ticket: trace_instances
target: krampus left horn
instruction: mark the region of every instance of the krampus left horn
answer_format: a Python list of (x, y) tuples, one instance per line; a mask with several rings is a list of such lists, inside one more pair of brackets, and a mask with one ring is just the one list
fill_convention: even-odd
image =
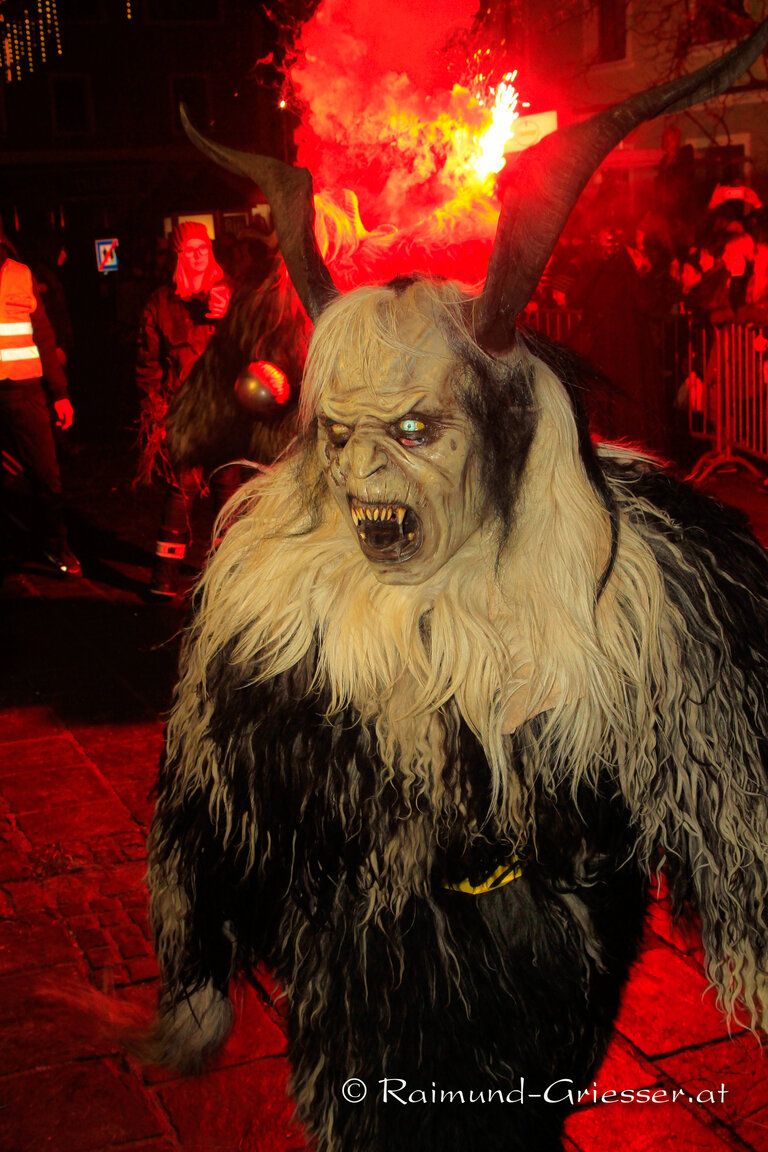
[(563, 127), (517, 156), (506, 173), (509, 182), (503, 197), (502, 208), (484, 289), (475, 306), (475, 333), (479, 344), (490, 351), (501, 351), (513, 342), (515, 321), (529, 301), (569, 216), (588, 180), (609, 152), (636, 126), (665, 112), (679, 112), (722, 93), (749, 68), (768, 44), (768, 19), (763, 21), (751, 36), (722, 57), (690, 74), (631, 97), (579, 124)]
[(281, 251), (293, 285), (309, 318), (314, 322), (338, 291), (319, 251), (314, 232), (314, 210), (312, 176), (307, 169), (291, 166), (272, 158), (228, 148), (207, 139), (192, 126), (185, 107), (181, 105), (180, 114), (183, 127), (192, 143), (209, 158), (231, 171), (249, 178), (260, 187), (270, 206)]

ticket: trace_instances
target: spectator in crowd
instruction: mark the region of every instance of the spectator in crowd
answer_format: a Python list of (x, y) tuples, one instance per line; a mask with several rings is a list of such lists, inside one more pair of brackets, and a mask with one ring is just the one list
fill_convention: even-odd
[[(702, 272), (701, 276), (684, 295), (687, 309), (698, 323), (719, 326), (735, 322), (737, 314), (744, 303), (752, 268), (750, 257), (755, 250), (751, 238), (741, 230), (730, 232), (716, 244), (713, 254), (707, 249), (701, 249), (698, 254), (698, 262)], [(687, 259), (690, 280), (691, 259), (690, 255)]]
[(734, 222), (727, 228), (723, 244), (723, 261), (729, 275), (729, 303), (735, 317), (746, 301), (747, 288), (753, 272), (755, 249), (753, 237), (746, 232), (741, 224)]
[(703, 278), (703, 270), (700, 250), (693, 248), (684, 254), (680, 261), (681, 293), (681, 311), (694, 317), (694, 322), (703, 323), (706, 318), (704, 311), (699, 308), (697, 301), (697, 290)]
[(729, 296), (730, 275), (721, 254), (717, 256), (707, 247), (703, 246), (690, 252), (682, 260), (682, 301), (686, 311), (690, 314), (697, 325), (726, 323), (733, 319)]
[[(206, 347), (217, 323), (227, 311), (231, 294), (230, 285), (214, 257), (211, 241), (204, 225), (192, 221), (180, 223), (172, 233), (172, 246), (177, 259), (172, 284), (162, 284), (150, 297), (141, 319), (136, 376), (142, 399), (141, 425), (143, 446), (140, 473), (146, 480), (157, 473), (167, 487), (150, 586), (151, 595), (170, 598), (178, 593), (180, 573), (189, 540), (189, 523), (192, 504), (201, 491), (202, 477), (196, 468), (175, 473), (164, 450), (165, 418), (170, 399)], [(239, 469), (220, 470), (212, 482), (219, 505), (239, 486)]]
[(81, 576), (81, 565), (69, 546), (63, 499), (61, 478), (52, 424), (65, 431), (73, 424), (73, 412), (63, 366), (64, 355), (57, 347), (56, 337), (43, 305), (40, 291), (29, 268), (17, 260), (15, 250), (6, 237), (0, 223), (0, 429), (9, 452), (21, 467), (33, 498), (33, 529), (40, 538), (44, 558), (63, 576)]
[(752, 272), (746, 286), (745, 299), (737, 313), (736, 322), (764, 327), (768, 327), (768, 221), (764, 216), (758, 225)]
[(681, 296), (681, 284), (673, 272), (674, 255), (667, 233), (650, 232), (643, 236), (641, 249), (642, 257), (637, 266), (639, 279), (638, 292), (638, 304), (642, 312), (651, 320), (663, 321), (671, 316)]
[[(708, 207), (695, 208), (695, 159), (690, 148), (681, 157), (679, 131), (664, 132), (664, 155), (657, 174), (657, 197), (654, 205), (623, 230), (601, 224), (606, 215), (580, 213), (577, 223), (571, 220), (547, 266), (534, 299), (542, 315), (529, 308), (528, 321), (578, 350), (596, 368), (593, 389), (587, 400), (595, 430), (608, 438), (630, 438), (665, 455), (683, 448), (690, 456), (691, 446), (674, 402), (686, 393), (677, 373), (687, 354), (688, 324), (674, 324), (680, 312), (690, 315), (696, 328), (738, 323), (768, 325), (768, 234), (758, 195), (747, 186), (737, 165), (711, 194)], [(709, 344), (698, 335), (695, 347), (699, 360)], [(624, 243), (623, 234), (634, 234), (634, 246)], [(611, 205), (614, 214), (621, 212), (620, 200)], [(704, 365), (696, 364), (695, 370), (701, 377)], [(573, 242), (583, 233), (583, 244)]]
[(583, 267), (568, 295), (568, 305), (581, 310), (581, 321), (572, 341), (577, 350), (589, 360), (603, 381), (596, 383), (589, 405), (593, 422), (599, 433), (609, 439), (627, 439), (662, 451), (661, 430), (663, 422), (663, 386), (658, 374), (649, 322), (638, 267), (647, 257), (626, 245), (620, 236), (607, 227), (600, 231), (597, 251)]
[(730, 166), (722, 182), (717, 184), (711, 196), (708, 207), (712, 215), (712, 225), (715, 232), (733, 222), (744, 223), (750, 215), (762, 208), (762, 202), (752, 188), (747, 185), (740, 166), (735, 164)]
[(685, 219), (692, 209), (694, 198), (694, 150), (690, 144), (682, 145), (681, 131), (677, 124), (669, 122), (664, 128), (662, 135), (662, 157), (656, 172), (656, 200), (659, 213), (671, 219)]

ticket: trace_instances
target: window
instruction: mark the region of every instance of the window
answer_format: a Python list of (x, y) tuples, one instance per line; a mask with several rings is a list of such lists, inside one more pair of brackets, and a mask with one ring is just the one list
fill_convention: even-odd
[(598, 62), (605, 63), (622, 60), (626, 57), (627, 26), (626, 9), (626, 0), (598, 0), (597, 20), (598, 24)]
[(82, 75), (56, 75), (51, 77), (52, 122), (54, 133), (61, 135), (77, 135), (90, 133), (93, 129), (93, 110), (89, 77)]
[(175, 132), (183, 132), (179, 114), (179, 103), (185, 104), (188, 113), (193, 123), (197, 126), (207, 126), (210, 120), (207, 77), (203, 75), (186, 75), (171, 77), (172, 99), (172, 121)]
[(146, 0), (146, 15), (148, 20), (152, 22), (214, 22), (219, 20), (219, 0)]

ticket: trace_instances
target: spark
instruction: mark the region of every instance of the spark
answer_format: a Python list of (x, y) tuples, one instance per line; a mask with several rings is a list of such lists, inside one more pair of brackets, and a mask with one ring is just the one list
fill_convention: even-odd
[(474, 163), (474, 169), (481, 181), (485, 182), (491, 175), (500, 171), (504, 164), (504, 148), (514, 133), (513, 124), (520, 114), (517, 110), (518, 94), (513, 82), (518, 74), (514, 72), (505, 74), (496, 91), (490, 93), (495, 96), (490, 125), (477, 137), (478, 155)]

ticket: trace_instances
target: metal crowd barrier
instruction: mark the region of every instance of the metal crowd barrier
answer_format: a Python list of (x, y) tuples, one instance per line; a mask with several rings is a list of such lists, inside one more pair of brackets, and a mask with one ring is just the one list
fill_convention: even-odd
[(768, 461), (768, 332), (760, 328), (732, 324), (723, 326), (693, 330), (691, 345), (695, 352), (687, 382), (690, 433), (693, 437), (712, 439), (712, 448), (701, 457), (693, 471), (694, 478), (702, 479), (724, 464), (738, 464), (760, 478), (764, 474), (752, 460)]
[(581, 310), (562, 308), (537, 308), (526, 311), (524, 318), (524, 324), (557, 342), (568, 344), (570, 334), (581, 323)]
[[(739, 464), (761, 478), (765, 474), (753, 461), (768, 464), (768, 329), (734, 324), (714, 327), (694, 325), (689, 315), (679, 315), (658, 323), (654, 333), (664, 377), (665, 392), (670, 402), (688, 410), (688, 427), (692, 439), (711, 442), (711, 447), (697, 462), (692, 475), (700, 480), (725, 463)], [(539, 309), (525, 313), (525, 324), (566, 345), (581, 321), (581, 312), (573, 309)]]

